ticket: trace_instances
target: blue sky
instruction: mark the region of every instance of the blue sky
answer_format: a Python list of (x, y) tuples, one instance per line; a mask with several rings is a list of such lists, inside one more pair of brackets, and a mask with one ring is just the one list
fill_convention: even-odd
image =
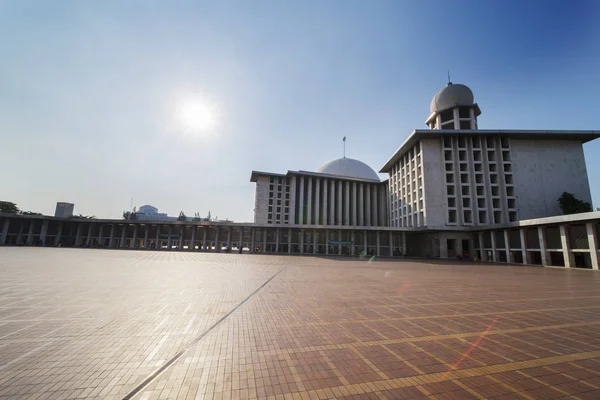
[[(593, 1), (297, 1), (116, 1), (92, 2), (0, 1), (0, 158), (4, 170), (0, 175), (0, 199), (15, 201), (23, 209), (52, 214), (56, 201), (75, 202), (77, 213), (118, 218), (134, 198), (135, 205), (151, 204), (170, 214), (198, 212), (241, 221), (252, 221), (255, 186), (249, 182), (250, 171), (315, 170), (328, 161), (341, 156), (343, 136), (347, 136), (347, 156), (361, 160), (378, 170), (414, 128), (424, 128), (431, 98), (445, 83), (448, 68), (453, 82), (470, 85), (483, 112), (478, 122), (481, 129), (599, 129), (597, 100), (600, 87), (600, 3)], [(218, 115), (217, 127), (197, 135), (190, 134), (175, 118), (181, 100), (192, 97), (202, 98)], [(594, 204), (600, 207), (600, 140), (584, 145)]]

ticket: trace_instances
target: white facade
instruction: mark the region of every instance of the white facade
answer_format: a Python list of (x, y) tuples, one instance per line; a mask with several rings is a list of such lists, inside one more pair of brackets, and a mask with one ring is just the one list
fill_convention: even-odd
[(73, 216), (74, 209), (74, 205), (73, 203), (61, 202), (57, 202), (55, 212), (55, 217), (65, 218), (69, 218)]

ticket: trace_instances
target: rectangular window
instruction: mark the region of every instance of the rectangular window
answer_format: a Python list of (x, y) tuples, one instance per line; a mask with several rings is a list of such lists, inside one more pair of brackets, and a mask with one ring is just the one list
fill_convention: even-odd
[(471, 128), (471, 122), (470, 120), (468, 121), (460, 121), (460, 129), (463, 130), (470, 130)]
[(268, 207), (268, 212), (272, 212), (273, 211), (273, 207), (271, 206)]
[(492, 172), (496, 172), (497, 170), (497, 166), (494, 162), (493, 164), (489, 164), (489, 171)]
[(498, 175), (496, 174), (490, 174), (490, 183), (493, 184), (497, 184), (498, 182)]
[(495, 146), (495, 141), (493, 137), (487, 137), (486, 140), (486, 144), (488, 149), (494, 148)]
[(481, 151), (477, 151), (479, 150), (473, 152), (473, 160), (477, 162), (481, 161)]
[(491, 188), (491, 192), (492, 196), (499, 196), (499, 190), (498, 186), (492, 186)]
[(470, 118), (470, 109), (467, 107), (459, 107), (459, 118)]
[(459, 153), (459, 160), (462, 161), (466, 161), (467, 159), (466, 155), (466, 151), (462, 150), (460, 150)]
[(509, 139), (505, 137), (502, 137), (501, 140), (501, 147), (504, 148), (509, 148)]
[(461, 190), (463, 196), (468, 196), (470, 193), (469, 186), (463, 186), (462, 185)]
[(472, 223), (472, 212), (469, 210), (465, 210), (463, 213), (464, 223), (468, 223), (468, 224)]
[(448, 200), (448, 207), (451, 208), (455, 208), (456, 206), (456, 198), (454, 197), (449, 197)]
[(508, 184), (512, 184), (513, 182), (513, 175), (505, 175), (505, 183)]
[(484, 187), (482, 186), (477, 186), (476, 188), (476, 192), (477, 196), (484, 196)]
[(468, 183), (468, 174), (460, 174), (461, 183), (465, 184)]
[(478, 198), (477, 201), (477, 205), (479, 209), (483, 209), (486, 208), (485, 205), (485, 198)]
[(478, 137), (473, 137), (472, 140), (472, 144), (473, 148), (480, 148), (480, 138)]
[(449, 130), (453, 130), (454, 128), (454, 122), (452, 121), (445, 124), (442, 124), (441, 128), (444, 129)]
[(500, 209), (500, 199), (496, 198), (495, 198), (493, 199), (492, 200), (493, 208), (496, 209)]
[(494, 215), (494, 223), (497, 224), (501, 223), (501, 212), (499, 211), (495, 211), (493, 215)]
[(459, 137), (458, 140), (458, 147), (461, 148), (466, 148), (467, 146), (466, 142), (466, 138), (464, 137)]
[(483, 182), (483, 175), (481, 174), (475, 174), (475, 182), (478, 184), (482, 184)]
[(516, 207), (516, 200), (514, 199), (509, 199), (507, 200), (508, 208), (511, 209), (515, 209)]
[(471, 206), (471, 199), (469, 198), (463, 198), (462, 201), (463, 207), (466, 208), (470, 208)]
[(269, 192), (269, 198), (273, 198), (273, 192)]
[(513, 222), (518, 220), (517, 213), (516, 211), (510, 211), (509, 214), (509, 218), (510, 222)]
[(447, 189), (447, 195), (451, 196), (455, 195), (455, 190), (454, 186), (448, 186)]
[(441, 116), (440, 114), (442, 124), (452, 120), (454, 119), (454, 115), (453, 110), (448, 110), (446, 111), (441, 113)]
[(495, 151), (489, 151), (487, 152), (488, 154), (488, 160), (491, 161), (496, 161), (496, 155)]
[(445, 169), (448, 173), (449, 172), (453, 171), (453, 164), (451, 163), (446, 163), (445, 165)]
[(448, 213), (448, 219), (449, 223), (456, 223), (456, 210), (449, 210)]
[(511, 160), (510, 153), (510, 151), (502, 151), (502, 155), (503, 161), (505, 161), (506, 162)]
[(515, 196), (515, 194), (514, 187), (510, 186), (506, 187), (506, 190), (507, 196)]
[(268, 205), (269, 203), (269, 205), (273, 205), (273, 199), (269, 199)]
[(452, 146), (452, 144), (451, 137), (445, 136), (443, 139), (444, 147), (447, 148), (451, 148)]
[(450, 151), (446, 150), (445, 152), (444, 150), (444, 159), (447, 161), (452, 161), (452, 151)]
[(479, 211), (478, 215), (479, 217), (479, 223), (481, 224), (483, 224), (487, 223), (487, 212), (485, 211)]
[(446, 182), (449, 183), (454, 183), (454, 175), (452, 174), (446, 174)]
[(279, 213), (281, 212), (281, 207), (277, 207), (276, 212)]
[(270, 221), (273, 217), (272, 214), (268, 214), (268, 218)]
[(505, 172), (512, 172), (512, 165), (510, 163), (507, 163), (503, 164), (504, 173)]
[(467, 163), (460, 163), (459, 166), (459, 170), (462, 172), (466, 172), (468, 168), (466, 167), (468, 167)]

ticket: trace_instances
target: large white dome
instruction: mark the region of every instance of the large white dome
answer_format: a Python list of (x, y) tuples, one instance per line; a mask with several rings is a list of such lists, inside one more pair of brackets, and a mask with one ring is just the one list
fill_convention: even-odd
[(474, 95), (470, 88), (462, 84), (454, 84), (450, 83), (439, 91), (438, 91), (432, 100), (430, 106), (430, 112), (435, 113), (457, 106), (469, 106), (474, 104)]
[(375, 181), (380, 181), (380, 180), (376, 172), (366, 164), (358, 160), (347, 158), (341, 158), (329, 162), (320, 167), (317, 172), (331, 175)]

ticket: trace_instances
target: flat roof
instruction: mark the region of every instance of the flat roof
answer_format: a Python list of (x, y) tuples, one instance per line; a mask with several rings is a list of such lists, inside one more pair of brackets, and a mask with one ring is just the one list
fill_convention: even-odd
[(342, 176), (302, 170), (296, 171), (288, 170), (286, 174), (264, 172), (262, 171), (252, 171), (250, 179), (250, 182), (256, 182), (259, 176), (266, 176), (285, 177), (293, 175), (313, 176), (319, 178), (328, 178), (360, 182), (373, 183), (382, 183), (387, 182), (388, 178), (381, 180), (373, 180), (357, 178)]
[(515, 139), (525, 139), (542, 140), (546, 139), (559, 140), (576, 140), (585, 143), (600, 137), (600, 131), (564, 130), (440, 130), (418, 129), (413, 131), (379, 171), (381, 173), (388, 173), (392, 166), (419, 141), (424, 138), (440, 138), (446, 136), (498, 136), (507, 137)]

